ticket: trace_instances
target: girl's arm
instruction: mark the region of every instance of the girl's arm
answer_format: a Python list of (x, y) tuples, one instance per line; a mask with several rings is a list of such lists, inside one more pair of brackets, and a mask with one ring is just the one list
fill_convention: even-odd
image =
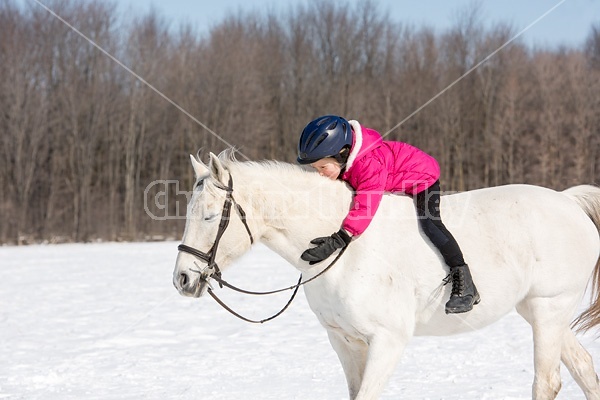
[(360, 169), (355, 176), (359, 177), (349, 182), (355, 189), (355, 194), (351, 208), (341, 227), (352, 236), (360, 235), (365, 231), (373, 218), (378, 208), (385, 190), (386, 183), (388, 176), (388, 171), (380, 160), (372, 158), (360, 164)]

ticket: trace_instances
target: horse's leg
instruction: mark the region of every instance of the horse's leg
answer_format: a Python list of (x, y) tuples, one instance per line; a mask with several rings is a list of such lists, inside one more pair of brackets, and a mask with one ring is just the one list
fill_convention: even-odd
[(336, 352), (341, 363), (344, 371), (347, 383), (350, 399), (355, 399), (361, 385), (367, 357), (367, 346), (363, 341), (347, 337), (342, 332), (327, 330), (331, 345)]
[(565, 310), (565, 303), (555, 298), (532, 298), (523, 300), (515, 309), (532, 325), (534, 346), (534, 366), (535, 374), (532, 392), (534, 400), (551, 400), (556, 398), (561, 387), (560, 366), (561, 349), (565, 332), (569, 325), (568, 320), (564, 318), (567, 314)]
[(562, 361), (570, 372), (574, 379), (583, 391), (587, 400), (600, 400), (600, 383), (594, 368), (592, 357), (584, 348), (577, 339), (570, 329), (564, 335), (561, 356)]
[(401, 335), (399, 333), (384, 332), (375, 335), (369, 340), (367, 360), (360, 389), (354, 400), (371, 400), (379, 398), (385, 386), (393, 372), (410, 336), (409, 334)]

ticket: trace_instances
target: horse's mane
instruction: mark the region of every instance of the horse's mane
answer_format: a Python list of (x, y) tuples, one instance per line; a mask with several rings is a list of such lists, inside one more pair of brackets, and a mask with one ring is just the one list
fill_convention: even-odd
[[(234, 150), (230, 150), (220, 154), (219, 158), (224, 168), (230, 171), (234, 179), (234, 190), (248, 201), (261, 208), (263, 212), (271, 216), (292, 215), (305, 215), (309, 213), (319, 218), (339, 212), (342, 217), (347, 212), (352, 196), (349, 187), (341, 181), (333, 181), (301, 166), (280, 161), (269, 160), (257, 161), (237, 161)], [(243, 187), (252, 187), (247, 191), (241, 187), (243, 181)]]
[(236, 156), (237, 152), (233, 147), (219, 154), (219, 159), (225, 168), (240, 173), (246, 177), (256, 175), (267, 181), (270, 181), (274, 188), (281, 186), (288, 186), (290, 182), (295, 185), (302, 185), (302, 187), (296, 187), (296, 189), (302, 189), (313, 190), (317, 187), (325, 187), (329, 185), (346, 186), (340, 182), (334, 182), (321, 176), (314, 171), (308, 169), (302, 166), (281, 161), (273, 160), (249, 161), (239, 161)]

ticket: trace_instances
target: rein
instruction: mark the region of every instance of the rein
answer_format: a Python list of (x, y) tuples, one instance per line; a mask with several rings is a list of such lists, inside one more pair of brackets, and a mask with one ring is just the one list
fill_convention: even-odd
[[(190, 246), (183, 244), (178, 245), (178, 251), (190, 254), (207, 263), (207, 267), (202, 270), (191, 270), (200, 274), (200, 279), (210, 285), (207, 291), (216, 302), (233, 315), (247, 322), (254, 323), (263, 323), (271, 320), (279, 316), (290, 306), (296, 295), (300, 287), (318, 278), (326, 272), (341, 258), (347, 247), (343, 248), (329, 265), (316, 275), (306, 281), (302, 281), (302, 273), (296, 285), (276, 290), (263, 292), (258, 292), (241, 289), (225, 281), (222, 277), (221, 271), (215, 260), (218, 246), (223, 235), (229, 224), (232, 204), (234, 205), (239, 216), (245, 227), (249, 237), (251, 244), (253, 244), (254, 240), (246, 220), (246, 215), (242, 207), (237, 203), (233, 197), (233, 180), (230, 173), (227, 186), (220, 186), (218, 187), (226, 191), (226, 196), (220, 222), (215, 240), (212, 246), (208, 252), (203, 252)], [(278, 312), (270, 317), (260, 320), (253, 320), (245, 317), (234, 311), (221, 300), (214, 292), (208, 281), (211, 278), (218, 282), (221, 288), (225, 287), (241, 293), (252, 295), (267, 295), (279, 293), (289, 290), (293, 290), (291, 297), (283, 308)]]

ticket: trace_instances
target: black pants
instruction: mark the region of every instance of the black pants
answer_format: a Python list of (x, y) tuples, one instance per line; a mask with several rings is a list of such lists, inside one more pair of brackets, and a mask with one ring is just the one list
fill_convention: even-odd
[(414, 198), (420, 224), (423, 231), (440, 252), (448, 266), (453, 267), (465, 264), (462, 252), (458, 244), (455, 239), (442, 222), (440, 214), (440, 185), (438, 180), (431, 187), (417, 194)]

